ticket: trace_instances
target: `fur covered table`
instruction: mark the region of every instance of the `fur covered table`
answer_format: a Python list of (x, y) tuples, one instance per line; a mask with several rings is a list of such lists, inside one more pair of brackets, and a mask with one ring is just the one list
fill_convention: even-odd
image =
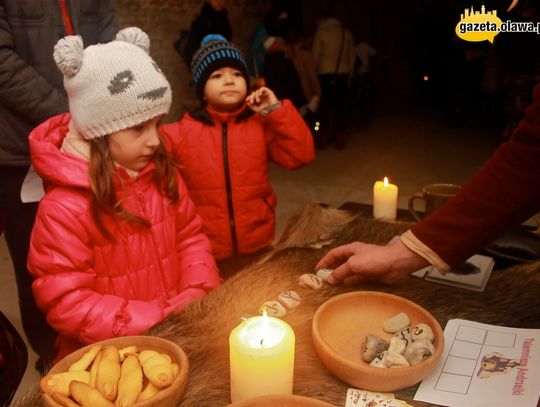
[[(344, 406), (348, 385), (331, 374), (320, 361), (312, 344), (311, 333), (312, 317), (319, 306), (333, 296), (354, 290), (379, 290), (407, 298), (431, 312), (444, 328), (448, 319), (459, 318), (509, 327), (540, 328), (540, 261), (494, 270), (484, 292), (478, 293), (433, 283), (414, 277), (398, 285), (386, 286), (373, 284), (350, 287), (324, 285), (319, 291), (298, 287), (298, 277), (304, 273), (312, 273), (317, 262), (330, 247), (357, 240), (374, 243), (385, 244), (394, 236), (403, 232), (411, 225), (406, 222), (381, 222), (359, 217), (352, 217), (342, 211), (311, 204), (298, 216), (291, 219), (289, 226), (273, 251), (260, 264), (252, 264), (236, 273), (205, 298), (187, 307), (184, 312), (170, 316), (150, 330), (148, 334), (166, 338), (179, 344), (188, 355), (190, 363), (189, 381), (181, 405), (190, 407), (225, 406), (230, 402), (228, 340), (231, 330), (240, 323), (241, 317), (256, 315), (263, 301), (276, 298), (283, 291), (293, 289), (301, 295), (302, 301), (299, 307), (289, 311), (283, 319), (293, 328), (296, 338), (294, 393), (325, 401), (338, 406)], [(412, 400), (416, 391), (416, 386), (396, 393), (396, 397), (416, 406), (429, 405)], [(28, 399), (26, 405), (32, 405)]]

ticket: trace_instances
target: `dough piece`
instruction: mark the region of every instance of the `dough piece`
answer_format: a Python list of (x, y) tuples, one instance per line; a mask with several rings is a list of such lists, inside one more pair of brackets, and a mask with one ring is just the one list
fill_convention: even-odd
[(260, 313), (262, 313), (264, 308), (265, 306), (266, 308), (267, 315), (275, 317), (280, 318), (286, 315), (287, 312), (285, 308), (280, 302), (272, 300), (273, 301), (267, 301), (262, 305), (260, 309)]
[(297, 307), (300, 303), (300, 295), (296, 292), (292, 290), (282, 292), (278, 297), (278, 300), (283, 304), (289, 309), (292, 309)]
[(410, 320), (406, 313), (402, 312), (387, 320), (383, 324), (383, 330), (388, 333), (395, 333), (400, 331), (410, 325)]
[(315, 289), (319, 289), (321, 288), (323, 284), (323, 280), (318, 276), (314, 274), (308, 273), (304, 274), (299, 277), (299, 284), (301, 287), (305, 287)]

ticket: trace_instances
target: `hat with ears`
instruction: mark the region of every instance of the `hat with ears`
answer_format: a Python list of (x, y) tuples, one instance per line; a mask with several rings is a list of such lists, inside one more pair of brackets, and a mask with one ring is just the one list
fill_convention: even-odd
[(211, 34), (206, 36), (202, 39), (200, 48), (195, 53), (192, 59), (191, 66), (193, 85), (197, 95), (202, 101), (204, 94), (204, 87), (211, 73), (223, 67), (229, 67), (238, 69), (242, 74), (247, 83), (249, 83), (249, 76), (246, 63), (243, 55), (239, 49), (232, 43), (228, 41), (222, 36), (218, 34)]
[(130, 27), (119, 31), (115, 39), (109, 43), (92, 45), (84, 49), (82, 38), (78, 36), (68, 36), (58, 41), (54, 48), (53, 58), (64, 77), (64, 86), (68, 96), (70, 111), (76, 130), (87, 140), (105, 136), (121, 130), (136, 126), (159, 115), (168, 114), (172, 97), (171, 88), (163, 73), (149, 55), (150, 41), (148, 35), (139, 28)]

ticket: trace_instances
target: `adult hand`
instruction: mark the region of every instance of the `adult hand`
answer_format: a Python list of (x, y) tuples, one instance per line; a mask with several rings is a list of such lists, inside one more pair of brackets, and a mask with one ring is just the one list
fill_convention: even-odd
[(269, 106), (278, 104), (279, 102), (273, 91), (266, 87), (261, 87), (256, 90), (246, 97), (246, 102), (249, 108), (258, 113), (264, 108)]
[(328, 279), (328, 283), (333, 284), (342, 283), (348, 285), (356, 284), (366, 281), (375, 281), (387, 284), (393, 284), (404, 279), (417, 270), (429, 264), (426, 260), (406, 247), (399, 239), (396, 243), (384, 246), (355, 242), (332, 249), (316, 264), (316, 269), (327, 268), (334, 269)]

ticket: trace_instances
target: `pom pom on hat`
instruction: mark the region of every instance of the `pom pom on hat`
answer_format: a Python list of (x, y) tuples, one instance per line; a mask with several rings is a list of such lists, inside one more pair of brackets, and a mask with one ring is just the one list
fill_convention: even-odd
[(78, 73), (82, 65), (83, 55), (83, 42), (81, 36), (67, 36), (58, 41), (54, 48), (53, 57), (58, 67), (62, 74), (68, 77), (72, 77)]
[(249, 77), (245, 60), (240, 50), (232, 43), (228, 41), (222, 36), (218, 34), (209, 34), (204, 37), (201, 42), (201, 46), (195, 53), (192, 59), (191, 66), (193, 85), (197, 95), (202, 101), (204, 94), (204, 87), (211, 73), (223, 67), (230, 67), (238, 69), (242, 74), (247, 83), (249, 83)]
[(204, 36), (202, 40), (200, 45), (202, 46), (206, 44), (211, 41), (220, 41), (227, 42), (227, 39), (221, 35), (219, 34), (209, 34), (205, 36)]
[(150, 40), (147, 34), (138, 27), (129, 27), (119, 31), (116, 36), (115, 40), (124, 41), (136, 45), (142, 49), (148, 54), (150, 49)]
[(150, 41), (147, 34), (138, 28), (130, 27), (119, 31), (115, 40), (108, 43), (92, 45), (84, 49), (81, 37), (69, 36), (59, 40), (54, 49), (53, 57), (58, 67), (64, 76), (64, 86), (68, 96), (70, 110), (75, 128), (87, 140), (105, 136), (121, 130), (136, 126), (157, 116), (167, 114), (172, 100), (171, 88), (166, 78), (149, 55)]

